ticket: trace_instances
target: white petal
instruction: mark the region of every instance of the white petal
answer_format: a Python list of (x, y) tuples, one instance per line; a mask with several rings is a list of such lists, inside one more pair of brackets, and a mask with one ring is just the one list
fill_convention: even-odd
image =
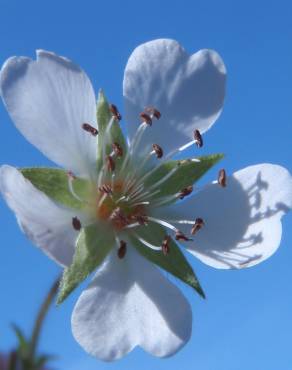
[[(227, 188), (222, 188), (218, 185), (210, 185), (198, 194), (174, 207), (172, 211), (178, 213), (176, 218), (193, 219), (200, 217), (204, 219), (206, 225), (193, 237), (194, 242), (186, 245), (189, 251), (205, 263), (216, 268), (241, 268), (253, 266), (270, 257), (279, 247), (282, 232), (281, 217), (292, 208), (292, 177), (286, 169), (277, 165), (267, 164), (261, 164), (248, 167), (237, 172), (227, 179)], [(186, 233), (190, 231), (191, 225), (177, 225)], [(168, 209), (168, 215), (172, 212)]]
[(100, 269), (90, 286), (83, 292), (75, 307), (72, 318), (72, 328), (75, 338), (86, 351), (100, 359), (110, 361), (118, 359), (130, 352), (136, 346), (140, 346), (146, 351), (158, 357), (165, 357), (174, 354), (189, 340), (191, 333), (192, 314), (189, 304), (177, 287), (172, 284), (160, 273), (158, 269), (143, 258), (132, 248), (128, 247), (127, 253), (124, 259), (120, 260), (114, 251), (107, 263)]
[(49, 199), (47, 196), (35, 188), (17, 169), (5, 165), (0, 168), (0, 190), (9, 207), (14, 211), (20, 226), (23, 231), (33, 243), (39, 247), (51, 258), (61, 265), (70, 265), (74, 251), (76, 238), (78, 234), (72, 227), (72, 217), (76, 216), (83, 221), (82, 215), (74, 213), (73, 211), (62, 208)]
[(96, 128), (96, 101), (92, 86), (86, 74), (69, 60), (46, 51), (37, 51), (37, 61), (24, 57), (12, 57), (5, 62), (0, 73), (0, 84), (1, 94), (8, 111), (16, 126), (27, 139), (53, 161), (60, 165), (81, 175), (90, 173), (96, 158), (96, 139), (90, 134), (81, 128), (82, 123), (88, 123)]
[(130, 137), (134, 133), (139, 123), (139, 114), (146, 106), (155, 106), (162, 114), (160, 121), (154, 123), (152, 127), (147, 129), (143, 141), (147, 144), (159, 143), (166, 151), (171, 150), (186, 143), (186, 141), (192, 139), (194, 129), (199, 129), (202, 133), (208, 130), (218, 117), (222, 109), (225, 91), (226, 70), (222, 60), (216, 52), (211, 50), (201, 50), (190, 56), (176, 41), (167, 39), (158, 39), (141, 45), (135, 49), (129, 59), (125, 71), (123, 88), (124, 92), (126, 120)]

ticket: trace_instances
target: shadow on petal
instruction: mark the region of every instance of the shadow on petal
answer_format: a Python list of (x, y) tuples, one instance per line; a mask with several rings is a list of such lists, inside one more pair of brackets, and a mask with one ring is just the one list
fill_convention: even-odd
[[(160, 313), (172, 333), (182, 340), (182, 345), (188, 340), (191, 334), (191, 327), (192, 315), (190, 306), (177, 287), (172, 284), (154, 265), (151, 272), (151, 277), (144, 274), (139, 275), (137, 283), (146, 296), (155, 304), (156, 308)], [(175, 302), (179, 303), (179, 306), (174, 307), (173, 304)]]
[[(276, 237), (279, 233), (280, 219), (291, 207), (283, 201), (279, 201), (279, 198), (271, 188), (273, 179), (271, 177), (267, 178), (259, 170), (256, 176), (251, 176), (256, 179), (248, 182), (248, 187), (244, 188), (240, 182), (234, 177), (229, 177), (227, 188), (221, 188), (216, 185), (210, 185), (206, 190), (194, 196), (193, 203), (194, 217), (202, 217), (205, 222), (205, 226), (194, 238), (194, 243), (189, 249), (199, 258), (208, 264), (213, 265), (210, 260), (215, 260), (221, 263), (222, 268), (237, 268), (246, 267), (257, 263), (266, 258), (272, 247), (261, 247), (262, 243), (274, 245), (276, 241), (272, 241), (268, 238), (270, 231), (267, 234), (267, 229), (275, 229)], [(265, 221), (269, 221), (268, 225)]]

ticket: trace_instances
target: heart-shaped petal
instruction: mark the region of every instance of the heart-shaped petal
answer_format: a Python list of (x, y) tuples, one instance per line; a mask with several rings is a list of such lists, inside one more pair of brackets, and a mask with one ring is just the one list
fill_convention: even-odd
[[(231, 176), (227, 178), (227, 185), (224, 189), (217, 184), (210, 185), (194, 196), (162, 212), (166, 215), (174, 215), (178, 219), (191, 219), (202, 218), (205, 224), (193, 237), (193, 241), (185, 244), (186, 248), (203, 262), (213, 267), (226, 269), (233, 268), (241, 268), (253, 266), (270, 257), (279, 247), (282, 232), (281, 219), (292, 207), (292, 177), (286, 169), (280, 166), (269, 164), (251, 166), (236, 172)], [(191, 225), (177, 225), (186, 235), (190, 233)]]
[(3, 66), (0, 73), (0, 83), (1, 95), (9, 113), (16, 126), (28, 140), (53, 161), (69, 170), (73, 171), (80, 175), (89, 175), (94, 173), (96, 157), (96, 140), (89, 132), (85, 132), (82, 128), (84, 122), (96, 128), (96, 104), (95, 95), (90, 81), (85, 73), (77, 66), (67, 59), (50, 52), (38, 50), (36, 62), (27, 57), (13, 57), (8, 59)]
[(1, 167), (0, 172), (0, 190), (9, 207), (13, 210), (17, 218), (19, 224), (22, 230), (34, 244), (41, 248), (48, 256), (61, 265), (66, 266), (71, 263), (75, 248), (75, 243), (78, 233), (72, 226), (72, 218), (77, 216), (83, 223), (87, 217), (79, 212), (67, 209), (56, 204), (43, 193), (38, 190), (15, 168), (6, 165)]
[(75, 307), (72, 317), (72, 328), (75, 338), (86, 351), (100, 359), (110, 361), (118, 359), (130, 352), (135, 346), (140, 346), (146, 351), (156, 356), (163, 357), (169, 356), (175, 353), (189, 340), (191, 333), (192, 314), (189, 304), (180, 291), (161, 274), (157, 268), (138, 255), (133, 248), (128, 247), (126, 256), (122, 259), (118, 258), (115, 250), (109, 259), (98, 272), (90, 286), (82, 293)]
[(160, 120), (152, 125), (144, 134), (142, 142), (150, 148), (152, 143), (158, 143), (166, 152), (184, 144), (188, 140), (192, 139), (193, 132), (196, 128), (202, 133), (209, 129), (218, 117), (222, 109), (225, 91), (226, 70), (222, 60), (216, 52), (211, 50), (201, 50), (190, 56), (176, 41), (167, 39), (158, 39), (141, 45), (135, 49), (130, 57), (125, 70), (123, 88), (125, 104), (125, 116), (130, 136), (132, 136), (139, 124), (139, 114), (148, 106), (153, 106), (159, 110), (161, 114)]

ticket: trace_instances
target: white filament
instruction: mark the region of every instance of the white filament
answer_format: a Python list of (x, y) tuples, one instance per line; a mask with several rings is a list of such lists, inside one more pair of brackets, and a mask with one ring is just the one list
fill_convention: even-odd
[(113, 124), (115, 120), (114, 115), (110, 120), (106, 128), (105, 133), (103, 139), (103, 145), (102, 149), (103, 159), (103, 163), (105, 163), (106, 149), (106, 147), (111, 140), (111, 129)]
[(151, 191), (155, 189), (159, 186), (166, 182), (178, 169), (179, 166), (176, 166), (161, 179), (156, 183), (153, 185), (149, 187), (148, 191)]
[(70, 192), (73, 196), (73, 197), (79, 201), (84, 202), (84, 201), (85, 200), (80, 197), (78, 195), (75, 191), (73, 186), (73, 182), (74, 180), (69, 174), (68, 179), (68, 187)]
[(160, 251), (162, 250), (161, 246), (156, 246), (148, 242), (144, 239), (138, 236), (138, 234), (134, 233), (133, 233), (138, 240), (143, 244), (151, 249), (156, 251)]
[(167, 221), (172, 223), (183, 224), (188, 224), (193, 225), (195, 224), (195, 220), (170, 220), (168, 219)]
[(149, 216), (148, 219), (149, 220), (155, 223), (159, 224), (168, 228), (172, 230), (173, 231), (177, 232), (178, 230), (173, 225), (169, 223), (164, 220), (159, 219), (152, 217)]

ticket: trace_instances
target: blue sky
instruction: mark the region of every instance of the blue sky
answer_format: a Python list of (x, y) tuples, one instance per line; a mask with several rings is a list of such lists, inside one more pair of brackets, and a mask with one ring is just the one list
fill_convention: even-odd
[[(34, 49), (41, 48), (51, 50), (68, 57), (83, 67), (90, 77), (96, 89), (103, 87), (110, 100), (121, 106), (121, 86), (124, 66), (133, 48), (148, 40), (164, 37), (177, 39), (190, 53), (202, 48), (212, 48), (218, 51), (225, 61), (228, 72), (227, 96), (223, 113), (216, 124), (206, 135), (204, 153), (223, 152), (227, 155), (224, 164), (229, 173), (251, 164), (267, 162), (282, 164), (291, 171), (292, 101), (292, 5), (290, 1), (199, 1), (195, 0), (141, 1), (128, 0), (118, 1), (30, 1), (0, 0), (0, 64), (11, 55), (34, 56)], [(193, 265), (209, 298), (203, 302), (187, 288), (180, 286), (192, 305), (194, 317), (193, 336), (188, 345), (176, 356), (166, 360), (152, 358), (141, 350), (136, 350), (121, 361), (111, 364), (103, 363), (89, 357), (72, 338), (70, 327), (70, 316), (80, 288), (60, 308), (53, 308), (46, 323), (40, 349), (58, 354), (59, 358), (54, 364), (56, 369), (72, 370), (127, 369), (184, 369), (217, 370), (276, 369), (291, 370), (292, 356), (292, 271), (291, 267), (292, 255), (292, 213), (284, 218), (282, 245), (273, 257), (259, 266), (244, 271), (224, 271), (214, 270), (193, 259)], [(5, 350), (13, 346), (14, 340), (9, 327), (10, 322), (16, 322), (28, 332), (40, 300), (59, 269), (28, 241), (19, 231), (13, 215), (0, 199), (1, 241), (0, 286), (1, 295), (0, 316), (0, 349)], [(18, 166), (53, 165), (24, 139), (12, 125), (3, 105), (0, 103), (0, 162)], [(214, 172), (206, 176), (206, 181), (213, 178)]]

